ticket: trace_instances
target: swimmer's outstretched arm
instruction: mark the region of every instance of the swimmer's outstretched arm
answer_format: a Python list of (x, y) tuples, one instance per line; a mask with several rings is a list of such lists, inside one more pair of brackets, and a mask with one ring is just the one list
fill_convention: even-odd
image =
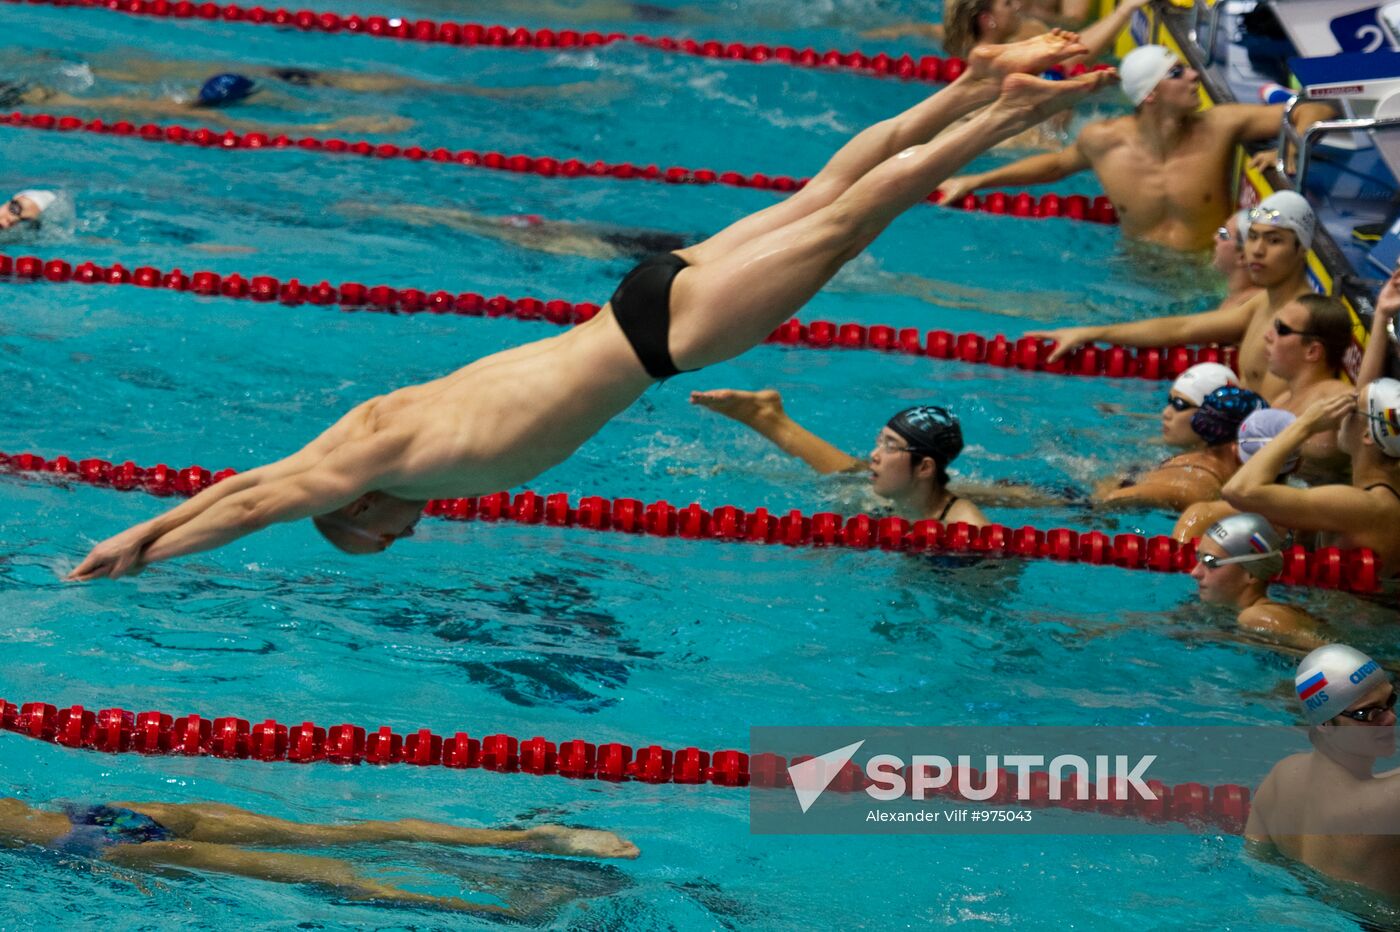
[(364, 440), (344, 440), (346, 418), (293, 457), (226, 479), (153, 520), (139, 524), (95, 546), (66, 579), (80, 581), (136, 574), (152, 562), (217, 548), (270, 525), (334, 511), (383, 482), (389, 482), (405, 443), (399, 439), (376, 434)]
[(977, 190), (990, 187), (1015, 187), (1054, 182), (1090, 168), (1091, 162), (1084, 150), (1082, 136), (1060, 151), (1031, 156), (990, 171), (950, 177), (935, 189), (943, 195), (943, 203), (952, 203)]
[(1025, 335), (1053, 340), (1056, 344), (1048, 360), (1053, 362), (1083, 345), (1101, 341), (1136, 347), (1151, 347), (1188, 343), (1234, 343), (1241, 339), (1257, 307), (1253, 301), (1246, 301), (1239, 304), (1201, 313), (1152, 318), (1128, 323), (1028, 331)]
[(1088, 52), (1080, 59), (1069, 60), (1066, 64), (1093, 59), (1107, 51), (1122, 31), (1126, 28), (1133, 13), (1142, 7), (1147, 5), (1150, 0), (1125, 0), (1121, 4), (1105, 17), (1080, 29), (1080, 40), (1088, 48)]
[[(1356, 394), (1348, 391), (1321, 400), (1311, 405), (1292, 423), (1246, 462), (1223, 487), (1222, 495), (1229, 504), (1242, 511), (1258, 513), (1271, 522), (1297, 530), (1342, 532), (1353, 531), (1372, 525), (1377, 520), (1379, 500), (1369, 492), (1353, 486), (1336, 484), (1300, 489), (1277, 483), (1276, 477), (1285, 471), (1288, 459), (1315, 433), (1336, 432), (1341, 422), (1355, 408)], [(1388, 501), (1394, 501), (1388, 493), (1378, 493)]]
[(1183, 467), (1171, 467), (1164, 469), (1160, 468), (1147, 474), (1131, 486), (1104, 491), (1096, 491), (1091, 500), (1097, 505), (1141, 505), (1168, 509), (1179, 512), (1204, 498), (1214, 498), (1214, 491), (1203, 487), (1211, 480), (1191, 475), (1193, 471)]
[(714, 411), (749, 427), (769, 440), (785, 452), (802, 460), (819, 473), (856, 472), (866, 468), (866, 462), (854, 458), (795, 422), (784, 410), (780, 394), (776, 390), (768, 389), (753, 392), (725, 389), (692, 392), (690, 399), (692, 404)]

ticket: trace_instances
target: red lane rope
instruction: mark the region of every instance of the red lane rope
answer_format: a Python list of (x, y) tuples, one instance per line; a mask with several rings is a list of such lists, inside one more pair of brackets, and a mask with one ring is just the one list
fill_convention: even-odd
[[(791, 786), (788, 766), (813, 759), (805, 754), (788, 759), (772, 754), (749, 755), (739, 750), (704, 751), (691, 746), (673, 751), (656, 744), (637, 748), (616, 742), (599, 745), (577, 739), (557, 744), (538, 736), (525, 741), (503, 733), (476, 738), (461, 730), (446, 738), (426, 728), (402, 735), (385, 726), (372, 730), (347, 723), (326, 728), (309, 721), (289, 727), (270, 718), (256, 724), (239, 717), (172, 716), (159, 710), (136, 713), (117, 707), (93, 712), (78, 704), (63, 709), (42, 701), (16, 704), (0, 699), (0, 729), (71, 748), (117, 753), (214, 757), (269, 762), (435, 766), (616, 782), (775, 788)], [(1156, 780), (1144, 781), (1158, 799), (1078, 799), (1082, 788), (1090, 798), (1095, 795), (1073, 778), (1059, 782), (1059, 799), (1052, 798), (1050, 773), (1041, 770), (1029, 774), (1030, 799), (1016, 800), (1016, 780), (1006, 770), (983, 773), (968, 767), (935, 796), (961, 799), (953, 787), (996, 785), (996, 793), (986, 802), (992, 805), (1016, 804), (1030, 808), (1062, 808), (1150, 820), (1212, 825), (1238, 833), (1248, 819), (1251, 791), (1242, 785), (1165, 784)], [(849, 761), (834, 777), (827, 789), (844, 793), (860, 792), (872, 784), (858, 765)]]
[[(912, 523), (901, 517), (844, 516), (828, 512), (805, 514), (796, 508), (780, 517), (762, 506), (748, 511), (727, 504), (709, 511), (696, 502), (679, 508), (663, 500), (647, 504), (637, 499), (584, 496), (573, 505), (566, 493), (539, 494), (529, 490), (513, 494), (504, 492), (478, 497), (430, 501), (425, 514), (457, 521), (500, 521), (673, 537), (809, 547), (844, 547), (852, 549), (1055, 560), (1160, 572), (1188, 572), (1196, 565), (1196, 540), (1182, 544), (1169, 537), (1056, 529), (1012, 528), (995, 523), (979, 528), (960, 522), (945, 525), (929, 519)], [(162, 463), (146, 470), (129, 461), (117, 465), (101, 459), (45, 458), (32, 453), (0, 454), (0, 469), (56, 475), (122, 491), (138, 489), (157, 496), (191, 495), (237, 472), (228, 468), (212, 474), (198, 465), (177, 470)], [(1290, 585), (1368, 592), (1379, 590), (1375, 553), (1365, 547), (1346, 551), (1332, 546), (1310, 551), (1297, 545), (1284, 551), (1284, 566), (1275, 581)]]
[[(57, 7), (102, 8), (122, 13), (161, 18), (218, 20), (297, 29), (306, 32), (339, 33), (452, 45), (573, 50), (629, 42), (666, 52), (757, 63), (774, 62), (797, 67), (821, 68), (931, 82), (948, 82), (956, 79), (966, 67), (961, 59), (879, 53), (869, 56), (861, 52), (821, 51), (809, 48), (638, 35), (513, 27), (380, 16), (343, 16), (333, 12), (293, 11), (227, 4), (134, 0), (25, 0)], [(1071, 75), (1085, 70), (1080, 66)]]
[[(475, 317), (506, 317), (523, 321), (544, 321), (563, 326), (588, 321), (601, 309), (597, 304), (528, 297), (487, 296), (469, 292), (457, 293), (345, 282), (335, 286), (326, 281), (307, 287), (295, 277), (284, 282), (272, 276), (198, 271), (188, 275), (178, 269), (166, 273), (146, 265), (129, 270), (119, 262), (110, 266), (30, 256), (12, 257), (0, 252), (0, 280), (12, 277), (27, 281), (67, 282), (161, 288), (197, 296), (245, 299), (263, 303), (338, 305), (344, 310), (392, 313), (428, 313)], [(1118, 378), (1171, 379), (1198, 362), (1219, 362), (1235, 367), (1236, 348), (1218, 346), (1149, 348), (1085, 345), (1053, 363), (1047, 361), (1054, 344), (1035, 337), (982, 336), (978, 334), (815, 320), (805, 324), (794, 317), (777, 328), (765, 342), (784, 346), (817, 349), (864, 349), (1056, 374)]]
[[(318, 153), (453, 164), (554, 178), (604, 177), (697, 185), (719, 184), (787, 193), (801, 188), (809, 179), (672, 166), (664, 169), (654, 164), (640, 166), (630, 163), (584, 162), (576, 158), (543, 157), (413, 146), (306, 136), (295, 139), (281, 134), (271, 136), (261, 132), (239, 133), (173, 124), (115, 122), (46, 113), (28, 114), (17, 111), (0, 115), (0, 125), (49, 131), (90, 133), (139, 138), (149, 142), (196, 145), (209, 148), (265, 151), (295, 148)], [(1110, 225), (1118, 223), (1116, 210), (1106, 196), (1043, 194), (993, 192), (984, 197), (970, 193), (949, 207), (1024, 218), (1062, 218)], [(935, 190), (926, 200), (931, 203), (941, 203), (941, 194)]]

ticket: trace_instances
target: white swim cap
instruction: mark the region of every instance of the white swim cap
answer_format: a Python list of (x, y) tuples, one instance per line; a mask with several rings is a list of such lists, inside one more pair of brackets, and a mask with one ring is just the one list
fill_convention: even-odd
[(1177, 56), (1166, 47), (1159, 45), (1144, 45), (1132, 51), (1122, 59), (1119, 70), (1122, 89), (1136, 108), (1144, 101), (1173, 67), (1180, 63)]
[(1247, 239), (1250, 223), (1249, 217), (1251, 208), (1244, 208), (1235, 213), (1239, 241), (1243, 242)]
[(1304, 705), (1305, 714), (1312, 725), (1320, 725), (1330, 720), (1380, 683), (1389, 681), (1389, 675), (1372, 659), (1354, 648), (1340, 644), (1330, 644), (1312, 651), (1298, 665), (1295, 680), (1297, 695)]
[(1400, 460), (1400, 381), (1390, 378), (1380, 378), (1369, 384), (1367, 402), (1367, 413), (1371, 438), (1386, 455)]
[[(1276, 408), (1257, 410), (1247, 416), (1239, 428), (1237, 448), (1240, 462), (1245, 463), (1297, 419), (1291, 412)], [(1290, 472), (1298, 465), (1298, 456), (1296, 451), (1285, 464), (1283, 472)]]
[(1210, 393), (1221, 387), (1239, 385), (1238, 378), (1234, 372), (1222, 364), (1206, 362), (1193, 365), (1179, 375), (1173, 383), (1171, 389), (1191, 401), (1195, 405), (1199, 407)]
[(28, 199), (34, 203), (41, 213), (48, 209), (54, 202), (58, 196), (54, 192), (45, 190), (23, 190), (12, 196), (15, 198), (23, 197)]
[(1315, 212), (1305, 197), (1293, 191), (1279, 191), (1267, 198), (1249, 212), (1250, 225), (1265, 224), (1293, 231), (1304, 249), (1311, 247), (1317, 223)]
[(1208, 567), (1237, 563), (1242, 565), (1249, 574), (1259, 579), (1268, 580), (1282, 569), (1283, 562), (1281, 550), (1282, 538), (1269, 522), (1260, 515), (1252, 513), (1241, 513), (1223, 518), (1207, 529), (1204, 535), (1221, 547), (1228, 556), (1208, 563)]

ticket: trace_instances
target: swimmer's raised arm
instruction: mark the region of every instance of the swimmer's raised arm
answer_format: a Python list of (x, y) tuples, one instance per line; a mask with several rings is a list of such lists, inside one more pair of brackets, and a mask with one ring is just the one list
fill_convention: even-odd
[(1097, 21), (1082, 28), (1079, 32), (1080, 40), (1089, 51), (1081, 58), (1067, 61), (1067, 65), (1075, 62), (1096, 58), (1111, 47), (1120, 33), (1126, 28), (1134, 12), (1149, 3), (1151, 0), (1125, 0), (1108, 15)]
[(1397, 268), (1380, 291), (1375, 307), (1371, 329), (1366, 349), (1358, 369), (1356, 385), (1359, 390), (1384, 375), (1387, 361), (1391, 353), (1390, 324), (1395, 321), (1400, 310), (1400, 268)]
[(987, 172), (951, 177), (936, 189), (943, 194), (943, 204), (956, 202), (966, 195), (980, 189), (994, 187), (1015, 187), (1054, 182), (1090, 168), (1092, 163), (1081, 147), (1081, 141), (1077, 140), (1060, 151), (1031, 156)]
[(1051, 330), (1027, 331), (1026, 336), (1055, 340), (1056, 345), (1048, 360), (1053, 362), (1082, 345), (1099, 341), (1138, 347), (1150, 347), (1180, 344), (1222, 343), (1237, 342), (1243, 335), (1255, 310), (1255, 304), (1250, 300), (1239, 304), (1202, 313), (1161, 317), (1119, 324), (1062, 328)]
[(776, 390), (768, 389), (754, 392), (721, 389), (691, 392), (691, 403), (709, 409), (746, 425), (768, 439), (785, 452), (802, 460), (821, 474), (862, 471), (867, 466), (866, 462), (852, 457), (795, 422), (783, 409), (781, 397)]
[(1375, 519), (1376, 506), (1370, 492), (1350, 485), (1328, 485), (1302, 489), (1278, 483), (1276, 478), (1286, 470), (1289, 458), (1314, 434), (1337, 431), (1342, 419), (1355, 408), (1355, 392), (1344, 392), (1316, 401), (1272, 441), (1262, 446), (1231, 478), (1222, 489), (1224, 499), (1238, 510), (1257, 513), (1273, 523), (1300, 530), (1346, 532), (1364, 528)]

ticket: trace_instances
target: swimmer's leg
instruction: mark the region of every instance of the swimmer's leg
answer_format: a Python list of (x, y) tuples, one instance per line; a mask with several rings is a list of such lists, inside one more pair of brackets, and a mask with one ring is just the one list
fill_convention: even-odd
[(252, 851), (227, 845), (187, 841), (166, 841), (117, 846), (106, 852), (103, 859), (120, 866), (148, 870), (170, 867), (207, 871), (287, 884), (310, 884), (333, 890), (350, 899), (367, 900), (451, 910), (503, 914), (510, 911), (499, 906), (472, 903), (459, 898), (414, 893), (361, 875), (349, 863), (337, 859), (274, 852)]
[(1003, 93), (993, 105), (927, 143), (901, 152), (868, 172), (832, 202), (804, 218), (767, 233), (705, 262), (679, 271), (671, 292), (670, 352), (680, 370), (695, 369), (733, 357), (762, 341), (774, 328), (800, 309), (845, 263), (860, 253), (900, 213), (923, 200), (927, 193), (982, 151), (1063, 109), (1115, 79), (1111, 73), (1095, 72), (1058, 83), (1017, 73), (1006, 79)]
[(516, 830), (470, 828), (416, 819), (385, 821), (361, 821), (339, 824), (309, 824), (276, 818), (227, 805), (214, 803), (178, 804), (114, 803), (149, 816), (183, 839), (198, 842), (259, 847), (320, 847), (391, 842), (411, 842), (469, 847), (500, 847), (556, 854), (611, 858), (635, 858), (639, 852), (635, 846), (611, 832), (548, 825)]
[(961, 118), (996, 99), (1006, 76), (1020, 72), (1039, 72), (1084, 50), (1072, 33), (1054, 31), (1030, 40), (1010, 45), (988, 45), (972, 52), (966, 72), (956, 81), (897, 116), (872, 125), (848, 141), (804, 187), (785, 200), (742, 219), (702, 242), (678, 252), (693, 266), (713, 261), (755, 238), (803, 218), (828, 205), (870, 171), (906, 148), (926, 143)]

